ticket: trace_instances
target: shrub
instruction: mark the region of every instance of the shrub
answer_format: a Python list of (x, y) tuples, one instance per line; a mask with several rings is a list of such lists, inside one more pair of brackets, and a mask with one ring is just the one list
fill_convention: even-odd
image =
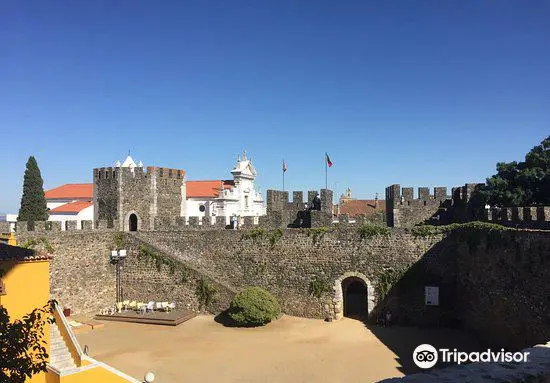
[(265, 325), (280, 315), (281, 309), (277, 299), (267, 291), (259, 287), (250, 287), (237, 294), (230, 304), (229, 315), (235, 325), (244, 327)]

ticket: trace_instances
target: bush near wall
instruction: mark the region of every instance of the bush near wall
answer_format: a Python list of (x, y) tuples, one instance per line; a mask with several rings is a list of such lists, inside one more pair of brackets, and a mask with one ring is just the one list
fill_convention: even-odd
[(267, 291), (259, 287), (250, 287), (237, 294), (230, 304), (229, 315), (235, 325), (243, 327), (248, 327), (264, 325), (277, 318), (281, 312), (280, 306), (276, 298)]

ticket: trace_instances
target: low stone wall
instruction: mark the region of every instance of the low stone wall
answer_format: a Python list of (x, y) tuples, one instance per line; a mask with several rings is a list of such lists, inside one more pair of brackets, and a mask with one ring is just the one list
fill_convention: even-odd
[(521, 350), (529, 353), (528, 358), (526, 363), (516, 363), (512, 362), (502, 363), (473, 363), (462, 365), (458, 365), (440, 369), (433, 369), (423, 373), (409, 375), (401, 378), (393, 378), (380, 381), (380, 383), (430, 383), (453, 382), (462, 382), (493, 383), (497, 382), (518, 383), (550, 383), (550, 343), (540, 344), (533, 347)]
[[(110, 264), (109, 260), (110, 250), (115, 246), (115, 233), (83, 231), (85, 232), (35, 232), (17, 233), (18, 244), (23, 245), (29, 240), (37, 240), (46, 239), (36, 246), (51, 247), (53, 251), (53, 257), (50, 274), (51, 296), (58, 301), (60, 306), (70, 308), (72, 313), (76, 314), (85, 313), (97, 313), (101, 309), (113, 305), (116, 301), (116, 289), (115, 266)], [(32, 281), (29, 281), (29, 288), (32, 288)]]

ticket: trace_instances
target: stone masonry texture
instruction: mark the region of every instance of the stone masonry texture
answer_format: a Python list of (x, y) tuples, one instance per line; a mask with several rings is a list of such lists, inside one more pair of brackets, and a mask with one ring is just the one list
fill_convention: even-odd
[(70, 308), (74, 314), (86, 313), (98, 313), (100, 309), (114, 305), (116, 298), (115, 266), (110, 264), (109, 260), (110, 250), (114, 248), (114, 233), (108, 233), (96, 231), (82, 231), (80, 232), (51, 232), (37, 233), (29, 232), (17, 235), (18, 244), (24, 244), (28, 239), (44, 238), (54, 249), (50, 272), (51, 296), (59, 302), (60, 306)]

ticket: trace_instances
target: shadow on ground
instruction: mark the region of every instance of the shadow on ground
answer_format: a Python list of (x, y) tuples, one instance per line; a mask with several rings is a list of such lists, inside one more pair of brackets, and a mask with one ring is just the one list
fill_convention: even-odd
[[(425, 344), (429, 344), (433, 346), (437, 349), (443, 348), (452, 350), (455, 349), (466, 352), (483, 351), (487, 349), (487, 345), (485, 345), (477, 339), (471, 334), (461, 329), (437, 327), (431, 328), (422, 328), (414, 326), (389, 326), (387, 327), (371, 324), (364, 318), (353, 317), (348, 319), (361, 321), (369, 331), (373, 334), (398, 357), (394, 358), (399, 365), (397, 369), (401, 372), (406, 375), (417, 373), (426, 371), (416, 366), (412, 358), (413, 352), (418, 345)], [(444, 363), (439, 361), (434, 368), (441, 368), (449, 366), (454, 364), (448, 363)]]
[(224, 326), (225, 327), (238, 327), (230, 317), (228, 313), (228, 310), (224, 310), (218, 314), (214, 317), (215, 322)]

